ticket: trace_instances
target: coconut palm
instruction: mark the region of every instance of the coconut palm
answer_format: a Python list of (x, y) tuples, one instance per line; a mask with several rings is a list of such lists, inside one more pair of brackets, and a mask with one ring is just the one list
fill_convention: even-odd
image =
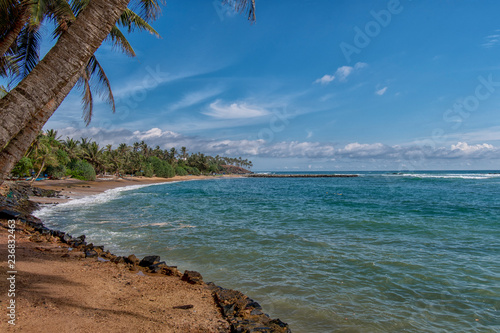
[(38, 62), (39, 56), (40, 29), (43, 22), (48, 20), (67, 28), (67, 23), (73, 21), (75, 17), (68, 2), (63, 0), (33, 0), (29, 1), (25, 0), (20, 1), (6, 0), (2, 0), (0, 8), (1, 12), (0, 29), (4, 33), (0, 33), (0, 72), (4, 77), (8, 72), (18, 79), (22, 78), (30, 72)]
[(32, 178), (31, 182), (38, 178), (43, 170), (47, 164), (57, 166), (58, 162), (57, 157), (55, 153), (57, 149), (52, 144), (51, 138), (42, 132), (38, 135), (36, 140), (33, 143), (30, 148), (29, 156), (34, 163), (34, 167), (38, 169), (38, 173)]
[(100, 148), (99, 144), (97, 142), (93, 141), (92, 140), (83, 150), (83, 155), (84, 159), (92, 165), (96, 171), (97, 172), (103, 172), (104, 170), (103, 165), (104, 167), (104, 153), (103, 155), (104, 148)]
[(68, 137), (64, 142), (63, 140), (63, 150), (67, 153), (69, 158), (71, 159), (75, 159), (78, 157), (79, 153), (79, 147), (80, 141)]

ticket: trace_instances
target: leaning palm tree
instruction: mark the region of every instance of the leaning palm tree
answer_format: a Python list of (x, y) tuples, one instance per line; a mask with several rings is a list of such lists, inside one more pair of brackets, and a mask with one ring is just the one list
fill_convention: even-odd
[[(0, 181), (4, 180), (12, 168), (16, 160), (20, 158), (28, 147), (35, 133), (41, 128), (75, 85), (88, 62), (102, 42), (106, 38), (121, 15), (125, 11), (130, 0), (94, 0), (87, 1), (87, 5), (67, 29), (61, 34), (55, 46), (51, 49), (40, 63), (8, 94), (0, 100), (0, 148)], [(149, 16), (155, 18), (160, 9), (160, 1), (150, 0), (131, 0)], [(240, 11), (248, 11), (250, 20), (255, 20), (255, 0), (235, 0), (235, 6)]]

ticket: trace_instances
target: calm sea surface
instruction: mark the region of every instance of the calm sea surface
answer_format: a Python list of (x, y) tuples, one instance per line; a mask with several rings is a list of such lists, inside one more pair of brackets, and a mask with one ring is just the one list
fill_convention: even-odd
[(289, 323), (293, 333), (354, 332), (500, 332), (500, 174), (482, 172), (419, 172), (397, 174), (376, 172), (361, 172), (359, 178), (273, 179), (220, 179), (172, 183), (136, 188), (115, 189), (102, 194), (43, 209), (36, 214), (49, 226), (77, 236), (86, 234), (89, 242), (102, 245), (116, 254), (159, 255), (169, 264), (201, 272), (205, 281), (242, 291), (259, 302), (267, 313)]

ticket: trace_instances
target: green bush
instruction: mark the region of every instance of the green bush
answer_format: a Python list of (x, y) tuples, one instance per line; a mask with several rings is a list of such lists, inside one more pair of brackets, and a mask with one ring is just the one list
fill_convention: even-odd
[(60, 165), (58, 166), (48, 166), (45, 171), (44, 173), (48, 175), (50, 177), (54, 179), (58, 179), (62, 178), (66, 175), (67, 171), (65, 166), (64, 165)]
[(215, 164), (210, 164), (209, 171), (208, 169), (209, 173), (219, 173), (221, 169), (219, 165)]
[(175, 170), (176, 175), (181, 176), (185, 176), (189, 173), (182, 167), (180, 166), (177, 166)]
[(30, 175), (30, 171), (33, 167), (32, 160), (27, 157), (23, 157), (14, 167), (12, 170), (12, 174), (15, 176), (21, 177), (28, 176)]
[(170, 178), (175, 176), (175, 172), (173, 168), (168, 162), (161, 160), (158, 158), (153, 156), (149, 158), (150, 165), (151, 165), (154, 171), (154, 173), (157, 177)]
[(143, 169), (143, 175), (146, 177), (153, 177), (154, 173), (154, 169), (152, 165), (149, 162)]
[(200, 170), (198, 168), (194, 167), (186, 167), (186, 172), (187, 170), (188, 174), (193, 175), (200, 175)]
[(58, 160), (59, 165), (67, 165), (69, 162), (70, 164), (70, 159), (66, 151), (62, 150), (63, 149), (58, 149), (56, 152), (57, 162)]
[(88, 162), (81, 160), (72, 160), (69, 165), (69, 169), (66, 173), (77, 179), (84, 180), (95, 180), (96, 178), (96, 174), (94, 168)]

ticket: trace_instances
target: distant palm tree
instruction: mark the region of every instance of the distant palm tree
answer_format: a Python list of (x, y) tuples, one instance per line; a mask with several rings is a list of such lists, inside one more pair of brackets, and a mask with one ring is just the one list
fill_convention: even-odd
[(63, 148), (67, 153), (69, 158), (71, 159), (75, 159), (78, 157), (79, 151), (79, 147), (80, 141), (76, 140), (73, 139), (68, 137), (64, 142), (63, 140)]
[(103, 172), (104, 159), (103, 153), (103, 149), (105, 148), (100, 148), (98, 143), (94, 141), (93, 141), (85, 147), (83, 153), (84, 158), (92, 165), (97, 172)]

